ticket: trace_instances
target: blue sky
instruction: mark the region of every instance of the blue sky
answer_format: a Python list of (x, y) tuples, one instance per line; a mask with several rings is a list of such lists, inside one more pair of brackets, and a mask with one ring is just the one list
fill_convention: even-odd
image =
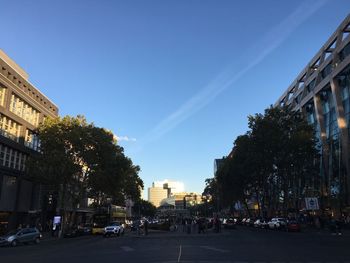
[(147, 189), (153, 181), (167, 178), (184, 182), (187, 191), (203, 192), (205, 178), (213, 177), (213, 160), (229, 154), (235, 137), (247, 131), (247, 115), (260, 112), (275, 102), (348, 14), (350, 10), (350, 0), (308, 0), (304, 1), (252, 0), (149, 0), (129, 1), (96, 0), (54, 1), (38, 0), (8, 1), (0, 0), (1, 34), (0, 47), (29, 74), (31, 82), (52, 100), (59, 107), (61, 116), (82, 114), (98, 126), (106, 127), (122, 138), (119, 143), (124, 147), (126, 154), (143, 169), (140, 174)]

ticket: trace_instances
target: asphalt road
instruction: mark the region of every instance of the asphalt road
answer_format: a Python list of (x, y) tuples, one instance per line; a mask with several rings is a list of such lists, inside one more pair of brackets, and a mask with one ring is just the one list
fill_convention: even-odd
[(327, 232), (317, 233), (290, 233), (241, 227), (235, 230), (223, 231), (222, 233), (192, 234), (161, 232), (152, 232), (147, 236), (138, 236), (133, 233), (129, 233), (122, 237), (104, 238), (100, 236), (91, 236), (58, 240), (44, 240), (38, 245), (24, 245), (14, 248), (0, 248), (0, 262), (27, 262), (67, 263), (72, 262), (146, 262), (219, 262), (226, 263), (231, 262), (238, 263), (253, 262), (257, 263), (268, 262), (290, 262), (294, 263), (301, 262), (328, 262), (345, 262), (350, 263), (350, 234), (345, 234), (341, 236), (333, 236)]

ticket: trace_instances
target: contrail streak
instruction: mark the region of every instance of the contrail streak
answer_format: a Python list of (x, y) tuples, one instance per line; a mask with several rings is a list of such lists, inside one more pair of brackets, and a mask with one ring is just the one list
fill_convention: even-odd
[(263, 60), (291, 35), (294, 30), (324, 5), (329, 1), (325, 0), (313, 1), (309, 0), (304, 2), (293, 12), (272, 29), (262, 38), (256, 42), (256, 44), (249, 50), (256, 50), (257, 54), (244, 66), (237, 72), (232, 72), (232, 66), (228, 67), (196, 94), (182, 105), (175, 111), (169, 115), (151, 130), (141, 141), (140, 149), (145, 145), (156, 140), (173, 129), (214, 100), (217, 96), (227, 89), (245, 74)]

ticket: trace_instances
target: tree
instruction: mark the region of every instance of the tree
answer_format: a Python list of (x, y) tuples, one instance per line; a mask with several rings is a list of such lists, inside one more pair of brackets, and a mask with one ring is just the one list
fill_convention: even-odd
[(248, 117), (250, 130), (244, 135), (240, 136), (235, 140), (232, 152), (214, 178), (220, 193), (224, 205), (232, 205), (236, 200), (245, 203), (248, 210), (247, 200), (256, 201), (260, 215), (270, 210), (270, 214), (279, 210), (285, 212), (289, 209), (298, 209), (300, 199), (305, 194), (305, 190), (312, 185), (317, 177), (319, 156), (313, 128), (305, 121), (300, 112), (296, 112), (286, 107), (280, 108), (267, 108), (264, 114), (258, 114)]
[(133, 213), (138, 215), (139, 216), (154, 217), (156, 213), (156, 207), (151, 203), (145, 200), (139, 199), (136, 201), (135, 202), (133, 208)]
[(34, 180), (42, 184), (51, 185), (56, 191), (60, 193), (60, 200), (61, 214), (65, 220), (67, 207), (72, 208), (74, 212), (83, 198), (89, 197), (95, 200), (97, 203), (102, 204), (107, 198), (119, 201), (119, 203), (124, 202), (126, 196), (137, 199), (140, 193), (135, 190), (143, 187), (143, 181), (138, 177), (139, 167), (133, 165), (131, 160), (124, 155), (123, 148), (117, 145), (112, 133), (102, 128), (96, 127), (91, 123), (87, 123), (84, 117), (80, 116), (74, 117), (67, 116), (63, 118), (48, 118), (38, 129), (39, 138), (41, 143), (40, 148), (40, 153), (34, 156), (28, 163), (28, 172)]

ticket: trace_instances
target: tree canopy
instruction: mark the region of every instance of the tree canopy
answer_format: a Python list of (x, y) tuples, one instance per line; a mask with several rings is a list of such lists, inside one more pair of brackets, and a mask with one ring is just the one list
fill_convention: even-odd
[(72, 208), (76, 208), (82, 199), (88, 197), (93, 199), (98, 204), (103, 204), (108, 199), (123, 205), (126, 197), (137, 200), (140, 193), (139, 189), (143, 187), (143, 183), (138, 175), (140, 168), (132, 163), (131, 159), (125, 156), (123, 148), (118, 145), (112, 133), (105, 129), (97, 127), (92, 123), (88, 123), (84, 117), (80, 116), (74, 117), (66, 116), (62, 118), (47, 118), (44, 123), (39, 126), (38, 130), (38, 134), (40, 141), (40, 153), (33, 156), (28, 163), (28, 174), (35, 180), (41, 183), (50, 185), (60, 192), (61, 198), (61, 207), (66, 205), (64, 200), (70, 200)]

